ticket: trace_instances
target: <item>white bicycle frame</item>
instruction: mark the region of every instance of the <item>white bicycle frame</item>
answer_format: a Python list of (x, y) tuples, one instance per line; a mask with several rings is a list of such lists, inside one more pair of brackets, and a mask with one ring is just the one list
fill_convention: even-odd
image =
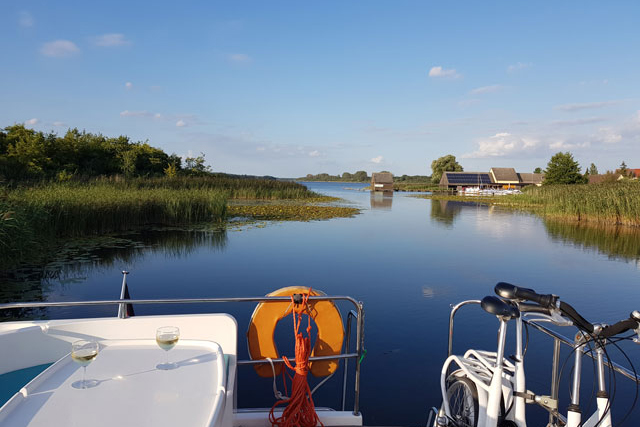
[[(537, 403), (544, 407), (568, 427), (580, 427), (582, 418), (579, 406), (582, 359), (585, 345), (585, 336), (580, 333), (576, 335), (576, 341), (572, 344), (575, 349), (571, 402), (568, 408), (566, 419), (557, 410), (557, 400), (549, 396), (539, 396), (527, 391), (524, 367), (522, 338), (524, 321), (522, 315), (516, 319), (516, 350), (514, 364), (504, 358), (507, 320), (498, 316), (500, 323), (497, 352), (492, 352), (470, 349), (462, 356), (450, 355), (444, 362), (440, 379), (443, 402), (435, 421), (435, 426), (446, 426), (452, 415), (448, 399), (446, 382), (449, 375), (464, 376), (473, 382), (476, 387), (479, 407), (477, 425), (481, 427), (496, 427), (500, 413), (501, 399), (506, 408), (511, 408), (504, 419), (514, 421), (518, 427), (526, 427), (526, 411), (525, 407), (527, 403)], [(598, 388), (597, 409), (581, 426), (586, 427), (612, 427), (610, 402), (606, 391), (604, 350), (595, 342)], [(524, 313), (537, 316), (527, 322), (552, 322), (559, 325), (566, 326), (572, 323), (556, 315), (550, 316), (538, 313)], [(477, 300), (469, 300), (453, 306), (450, 321), (450, 332), (449, 355), (452, 351), (453, 317), (457, 309), (464, 305), (481, 303)], [(610, 361), (606, 361), (610, 367), (628, 376), (628, 372)], [(457, 365), (459, 369), (451, 370), (452, 364)], [(533, 325), (544, 332), (544, 327)], [(557, 356), (554, 351), (554, 364)], [(565, 338), (564, 343), (570, 343)]]

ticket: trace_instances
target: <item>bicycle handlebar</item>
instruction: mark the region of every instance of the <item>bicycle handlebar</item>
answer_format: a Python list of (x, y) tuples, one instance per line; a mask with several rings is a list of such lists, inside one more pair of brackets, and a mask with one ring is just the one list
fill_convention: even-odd
[(612, 325), (607, 326), (603, 328), (598, 337), (609, 338), (614, 336), (625, 332), (631, 330), (635, 330), (640, 328), (640, 322), (633, 317), (622, 320)]
[(494, 289), (497, 294), (505, 298), (526, 300), (534, 302), (544, 307), (552, 308), (555, 304), (558, 298), (557, 296), (550, 294), (546, 295), (538, 294), (532, 289), (519, 287), (505, 282), (499, 282)]
[[(541, 307), (550, 310), (557, 306), (558, 296), (551, 294), (538, 294), (533, 289), (518, 287), (505, 282), (500, 282), (494, 287), (495, 293), (504, 298), (527, 300), (536, 303)], [(572, 306), (560, 300), (559, 307), (561, 313), (570, 319), (576, 327), (590, 334), (594, 333), (594, 326), (578, 313)], [(534, 311), (532, 308), (528, 311)]]
[(573, 321), (575, 326), (584, 331), (590, 334), (594, 333), (594, 326), (578, 313), (572, 306), (560, 300), (560, 304), (559, 308), (563, 315), (567, 316), (571, 320)]

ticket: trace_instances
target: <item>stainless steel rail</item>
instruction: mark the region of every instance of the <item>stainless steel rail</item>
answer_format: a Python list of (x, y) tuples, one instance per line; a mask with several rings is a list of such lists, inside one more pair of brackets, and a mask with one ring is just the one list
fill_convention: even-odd
[[(550, 336), (554, 339), (553, 378), (557, 377), (557, 365), (559, 362), (560, 343), (565, 344), (572, 348), (575, 347), (572, 340), (536, 322), (523, 319), (525, 323)], [(461, 307), (473, 304), (480, 304), (481, 300), (467, 300), (451, 306), (452, 309), (450, 314), (449, 325), (448, 352), (448, 356), (452, 355), (454, 320), (456, 314)], [(616, 363), (608, 360), (604, 362), (608, 367), (637, 383), (640, 384), (640, 376), (635, 376), (631, 371)], [(584, 354), (594, 359), (598, 356), (584, 348)], [(556, 395), (551, 397), (557, 398), (557, 384), (556, 382), (552, 382), (552, 390)]]
[[(563, 343), (572, 348), (575, 347), (573, 342), (568, 338), (534, 321), (523, 320), (524, 322), (547, 335), (551, 336), (554, 340), (554, 361), (555, 359), (556, 348), (560, 349), (556, 342)], [(605, 365), (640, 385), (640, 376), (633, 375), (633, 372), (614, 362), (605, 359)], [(585, 348), (582, 353), (597, 361), (597, 355)]]
[[(348, 296), (309, 296), (308, 301), (346, 301), (351, 303), (356, 309), (349, 312), (347, 324), (347, 344), (345, 353), (333, 356), (324, 356), (310, 357), (310, 361), (319, 360), (345, 360), (345, 370), (343, 384), (343, 393), (346, 393), (347, 360), (356, 358), (354, 385), (354, 404), (353, 415), (359, 415), (360, 375), (360, 368), (364, 345), (364, 310), (362, 302)], [(198, 298), (182, 299), (146, 299), (74, 301), (66, 302), (31, 302), (9, 303), (0, 304), (0, 310), (28, 308), (79, 307), (105, 305), (118, 305), (118, 317), (126, 317), (123, 313), (127, 304), (182, 304), (207, 303), (267, 302), (290, 301), (290, 297), (263, 297)], [(351, 321), (353, 317), (356, 321), (356, 347), (355, 352), (350, 352), (349, 345), (351, 330)], [(259, 360), (238, 360), (237, 365), (253, 365), (263, 363), (270, 363), (265, 359)], [(345, 396), (343, 394), (341, 404), (344, 411)], [(126, 275), (123, 271), (123, 289), (126, 282)], [(271, 360), (275, 362), (283, 362), (282, 358)]]

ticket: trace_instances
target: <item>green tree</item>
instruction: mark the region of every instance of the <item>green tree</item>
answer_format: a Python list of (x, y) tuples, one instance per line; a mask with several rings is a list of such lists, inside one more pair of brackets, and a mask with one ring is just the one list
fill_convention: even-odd
[(539, 174), (543, 173), (542, 169), (540, 167), (536, 167), (538, 168), (535, 168), (533, 173)]
[(443, 174), (443, 172), (447, 171), (456, 172), (462, 172), (463, 168), (456, 160), (455, 156), (449, 154), (439, 158), (431, 163), (432, 174), (431, 179), (432, 184), (439, 184)]
[(364, 182), (368, 181), (369, 178), (366, 171), (358, 171), (353, 174), (353, 179), (358, 182)]
[(185, 160), (185, 170), (189, 175), (202, 176), (211, 173), (211, 167), (205, 164), (205, 157), (204, 153), (200, 153), (200, 156), (196, 157), (187, 157)]
[(617, 171), (619, 173), (624, 177), (628, 177), (630, 173), (626, 164), (623, 160), (620, 166)]
[(595, 164), (593, 163), (591, 163), (591, 164), (587, 171), (589, 175), (599, 175), (598, 170)]
[(348, 172), (344, 172), (341, 177), (343, 181), (352, 181), (353, 179), (353, 174), (352, 174)]
[(575, 161), (571, 153), (567, 152), (565, 153), (559, 152), (552, 156), (545, 171), (545, 178), (543, 182), (545, 185), (554, 184), (574, 184), (585, 183), (586, 181), (585, 177), (580, 172), (579, 162)]

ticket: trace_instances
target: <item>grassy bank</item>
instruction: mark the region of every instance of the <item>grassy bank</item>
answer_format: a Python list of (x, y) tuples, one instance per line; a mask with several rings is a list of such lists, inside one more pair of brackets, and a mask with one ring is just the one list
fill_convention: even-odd
[(442, 200), (458, 200), (471, 201), (520, 209), (531, 211), (544, 217), (558, 220), (581, 221), (604, 225), (619, 225), (640, 226), (640, 181), (629, 181), (628, 182), (575, 185), (553, 185), (529, 188), (522, 194), (494, 197), (473, 197), (438, 195), (419, 196)]

